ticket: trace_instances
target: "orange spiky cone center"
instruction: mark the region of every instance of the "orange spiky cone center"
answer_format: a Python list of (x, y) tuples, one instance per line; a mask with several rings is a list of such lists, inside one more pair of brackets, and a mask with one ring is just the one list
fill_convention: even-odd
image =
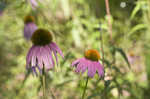
[(100, 59), (100, 55), (98, 51), (93, 49), (92, 49), (85, 51), (85, 58), (86, 58), (93, 61), (98, 61)]

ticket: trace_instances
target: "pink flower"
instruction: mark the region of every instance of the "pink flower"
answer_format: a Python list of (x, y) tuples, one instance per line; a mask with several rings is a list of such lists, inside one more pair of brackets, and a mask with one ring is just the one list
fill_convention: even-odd
[(32, 36), (31, 41), (32, 39), (33, 45), (30, 49), (27, 55), (26, 60), (26, 65), (27, 69), (33, 70), (32, 71), (33, 73), (37, 75), (37, 70), (38, 68), (39, 72), (42, 72), (43, 66), (47, 71), (53, 68), (55, 64), (53, 57), (52, 53), (53, 54), (54, 54), (56, 61), (57, 65), (58, 64), (58, 60), (57, 53), (58, 53), (63, 57), (64, 57), (62, 52), (58, 46), (57, 47), (56, 43), (52, 42), (52, 36), (48, 30), (42, 29), (37, 29)]
[(25, 20), (24, 32), (24, 36), (26, 40), (30, 40), (30, 38), (31, 38), (33, 33), (34, 33), (35, 30), (37, 30), (37, 27), (35, 23), (33, 22), (35, 21), (33, 16), (26, 16), (24, 22)]
[(33, 10), (35, 10), (38, 6), (38, 2), (42, 2), (42, 0), (29, 0), (29, 4), (30, 3)]
[(78, 73), (84, 73), (87, 69), (88, 73), (89, 78), (90, 77), (94, 77), (94, 76), (97, 71), (99, 76), (103, 76), (104, 74), (104, 69), (102, 65), (98, 60), (100, 59), (100, 56), (97, 50), (89, 49), (91, 50), (87, 50), (85, 53), (85, 57), (83, 58), (78, 59), (73, 62), (72, 65), (73, 66), (77, 69), (75, 71)]
[(130, 51), (128, 56), (128, 60), (130, 64), (134, 64), (135, 62), (139, 61), (140, 57), (140, 56), (135, 55), (135, 53), (134, 53), (131, 51)]
[(29, 0), (29, 1), (33, 10), (34, 9), (38, 6), (38, 4), (36, 0)]

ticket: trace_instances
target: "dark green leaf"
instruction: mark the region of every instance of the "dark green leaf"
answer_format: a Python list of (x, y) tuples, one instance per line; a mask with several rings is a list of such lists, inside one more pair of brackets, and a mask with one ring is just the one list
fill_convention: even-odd
[(129, 68), (131, 68), (130, 64), (126, 55), (122, 48), (115, 48), (116, 52), (120, 53), (128, 65)]

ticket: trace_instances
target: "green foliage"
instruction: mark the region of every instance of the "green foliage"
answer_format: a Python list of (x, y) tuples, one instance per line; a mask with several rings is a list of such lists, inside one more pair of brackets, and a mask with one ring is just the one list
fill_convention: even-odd
[[(150, 30), (149, 26), (150, 24), (150, 4), (149, 0), (114, 0), (116, 1), (110, 0), (110, 5), (113, 39), (113, 41), (110, 40), (109, 36), (105, 4), (104, 0), (41, 0), (37, 9), (33, 10), (28, 0), (2, 0), (4, 4), (2, 7), (0, 2), (0, 10), (3, 9), (3, 13), (0, 17), (0, 78), (0, 99), (42, 99), (42, 92), (41, 79), (35, 76), (29, 71), (26, 70), (26, 56), (29, 49), (32, 45), (30, 41), (26, 41), (23, 37), (24, 19), (25, 15), (31, 15), (35, 16), (36, 22), (39, 28), (43, 28), (47, 29), (53, 33), (54, 40), (64, 53), (65, 58), (63, 59), (59, 58), (59, 65), (55, 67), (55, 69), (48, 72), (46, 76), (47, 95), (51, 98), (62, 99), (80, 99), (85, 85), (87, 73), (77, 75), (74, 71), (74, 69), (70, 67), (72, 61), (78, 58), (84, 57), (84, 51), (88, 49), (96, 49), (100, 52), (101, 58), (100, 62), (104, 63), (105, 75), (103, 78), (99, 78), (97, 74), (91, 79), (89, 81), (86, 92), (86, 99), (91, 99), (149, 99), (149, 94), (150, 90), (149, 86), (150, 68), (149, 64), (150, 54), (149, 50), (150, 36), (149, 34)], [(125, 2), (127, 7), (120, 7), (121, 2)], [(102, 51), (101, 46), (102, 42), (104, 53)]]
[(124, 59), (128, 65), (129, 68), (131, 69), (130, 63), (129, 62), (127, 56), (123, 50), (124, 49), (119, 48), (115, 48), (115, 51), (121, 54), (121, 55)]

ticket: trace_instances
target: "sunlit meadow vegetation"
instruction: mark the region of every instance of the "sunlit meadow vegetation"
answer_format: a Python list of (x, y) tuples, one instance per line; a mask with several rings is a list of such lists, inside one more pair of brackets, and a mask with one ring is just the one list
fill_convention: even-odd
[[(85, 50), (92, 49), (98, 50), (100, 54), (100, 63), (103, 64), (105, 73), (103, 77), (99, 77), (98, 73), (92, 78), (89, 77), (84, 99), (150, 99), (150, 0), (109, 0), (109, 5), (111, 17), (106, 14), (105, 0), (36, 0), (39, 4), (35, 7), (31, 6), (30, 0), (0, 0), (0, 99), (43, 99), (43, 90), (40, 75), (36, 76), (26, 69), (26, 57), (28, 52), (32, 45), (32, 42), (25, 39), (23, 35), (24, 27), (24, 16), (31, 15), (35, 17), (35, 22), (38, 27), (46, 29), (53, 33), (53, 39), (62, 51), (64, 55), (64, 59), (58, 54), (58, 67), (55, 63), (55, 68), (47, 72), (46, 79), (46, 91), (47, 99), (81, 99), (85, 86), (87, 77), (87, 73), (82, 74), (78, 74), (75, 72), (75, 68), (71, 67), (71, 63), (76, 59), (84, 57)], [(112, 40), (110, 36), (110, 32), (112, 32)], [(111, 25), (109, 25), (108, 20), (109, 20)], [(110, 31), (111, 27), (113, 31)]]

